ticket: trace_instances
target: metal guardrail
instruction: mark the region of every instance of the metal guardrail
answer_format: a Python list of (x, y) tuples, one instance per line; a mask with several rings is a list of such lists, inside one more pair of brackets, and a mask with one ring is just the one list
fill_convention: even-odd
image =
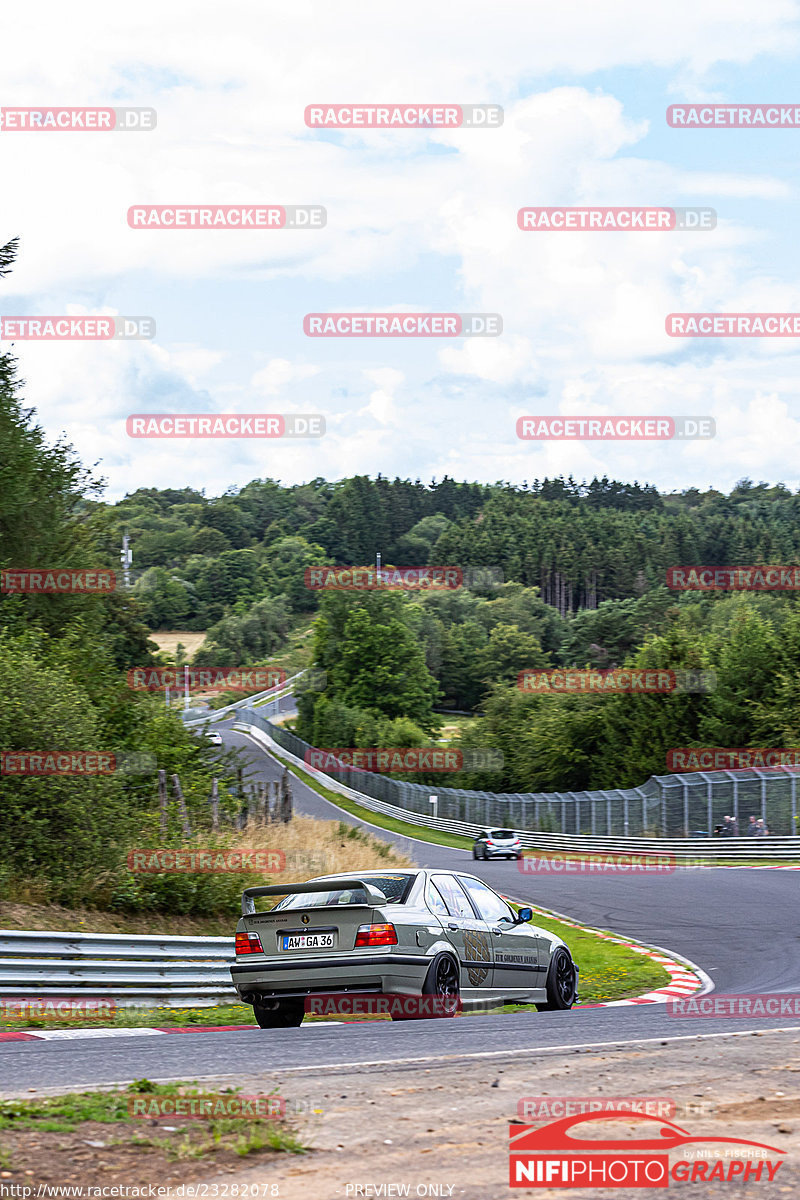
[(105, 997), (122, 1007), (162, 1005), (204, 1007), (236, 999), (229, 968), (234, 956), (234, 938), (196, 937), (0, 930), (0, 999)]
[[(438, 794), (438, 816), (482, 828), (492, 826), (583, 837), (692, 838), (705, 835), (710, 839), (717, 824), (722, 824), (724, 814), (732, 816), (742, 831), (751, 816), (762, 818), (774, 836), (795, 837), (800, 833), (799, 793), (800, 769), (785, 767), (731, 771), (700, 771), (650, 777), (641, 787), (552, 793), (499, 793), (444, 786), (444, 782), (420, 784), (352, 767), (336, 772), (356, 791), (410, 813), (427, 816), (431, 791)], [(239, 712), (242, 721), (257, 727), (300, 761), (312, 747), (287, 729), (274, 726), (255, 709), (244, 707)]]
[[(579, 853), (624, 853), (673, 855), (680, 859), (709, 858), (737, 860), (779, 858), (800, 859), (800, 837), (736, 838), (694, 838), (598, 837), (551, 833), (516, 829), (523, 847)], [(500, 826), (505, 822), (475, 823), (435, 817), (391, 804), (349, 787), (307, 763), (280, 744), (250, 718), (249, 712), (240, 729), (264, 744), (276, 756), (297, 766), (323, 784), (329, 790), (347, 796), (369, 811), (388, 816), (419, 827), (434, 829), (473, 838), (482, 829), (492, 824)], [(513, 821), (504, 823), (513, 828)]]
[(278, 700), (290, 694), (292, 690), (293, 685), (306, 671), (302, 670), (283, 682), (261, 692), (249, 695), (220, 709), (210, 709), (206, 715), (184, 722), (185, 728), (191, 728), (203, 725), (208, 722), (215, 722), (245, 707), (271, 700)]

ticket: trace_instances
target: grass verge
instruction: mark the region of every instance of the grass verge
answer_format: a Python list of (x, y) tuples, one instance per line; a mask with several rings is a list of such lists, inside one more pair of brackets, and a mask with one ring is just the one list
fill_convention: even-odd
[(450, 834), (446, 832), (414, 825), (367, 809), (345, 796), (326, 787), (294, 764), (287, 764), (277, 755), (271, 754), (275, 761), (288, 766), (289, 772), (323, 798), (350, 814), (388, 831), (403, 836), (430, 843), (471, 850), (473, 843), (473, 839)]
[(164, 1184), (179, 1183), (213, 1169), (235, 1170), (237, 1161), (246, 1156), (281, 1153), (302, 1154), (308, 1151), (287, 1103), (273, 1092), (259, 1097), (262, 1116), (253, 1116), (252, 1098), (238, 1097), (239, 1088), (226, 1088), (214, 1094), (191, 1083), (159, 1084), (141, 1078), (122, 1090), (90, 1091), (43, 1098), (0, 1100), (0, 1178), (43, 1184), (51, 1181), (134, 1185), (141, 1181), (143, 1169)]
[[(388, 831), (425, 842), (469, 850), (473, 847), (473, 839), (409, 823), (368, 809), (347, 797), (326, 787), (294, 764), (289, 764), (271, 751), (264, 751), (278, 762), (289, 767), (289, 771), (319, 795), (350, 814)], [(790, 859), (779, 859), (743, 858), (727, 864), (715, 859), (704, 859), (700, 856), (694, 856), (691, 861), (693, 866), (705, 866), (736, 865), (745, 861), (752, 866), (800, 866), (800, 860)], [(522, 852), (524, 857), (550, 858), (563, 860), (565, 856), (563, 852), (533, 847)], [(582, 853), (570, 851), (568, 856), (571, 861), (588, 861), (597, 859), (597, 853)], [(651, 856), (671, 857), (658, 849), (658, 839), (653, 839), (653, 849), (646, 852)], [(681, 860), (676, 858), (677, 867), (681, 867)]]
[[(671, 977), (664, 967), (626, 945), (608, 941), (590, 930), (582, 930), (534, 909), (533, 924), (555, 934), (565, 942), (579, 968), (579, 1004), (592, 1004), (634, 997), (669, 984)], [(614, 931), (602, 931), (615, 936)]]

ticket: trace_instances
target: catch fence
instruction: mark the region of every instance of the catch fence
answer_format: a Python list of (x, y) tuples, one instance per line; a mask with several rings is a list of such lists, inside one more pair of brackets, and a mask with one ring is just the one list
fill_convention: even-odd
[[(784, 837), (798, 835), (798, 783), (800, 768), (783, 767), (772, 770), (759, 769), (684, 773), (650, 777), (641, 787), (555, 793), (497, 793), (409, 782), (352, 767), (326, 773), (351, 789), (410, 812), (481, 826), (496, 826), (547, 833), (597, 837), (709, 837), (728, 815), (734, 818), (739, 836), (746, 836), (751, 816), (762, 820), (772, 835)], [(239, 708), (237, 719), (261, 730), (301, 761), (312, 746), (282, 727), (273, 724), (252, 708)]]

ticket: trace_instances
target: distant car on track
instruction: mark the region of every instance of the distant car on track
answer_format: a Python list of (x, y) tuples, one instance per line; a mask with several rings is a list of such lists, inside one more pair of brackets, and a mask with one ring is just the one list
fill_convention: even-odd
[(208, 731), (205, 736), (207, 741), (214, 745), (221, 745), (223, 744), (221, 735), (215, 731)]
[[(434, 996), (441, 1001), (442, 1015), (454, 1015), (458, 1010), (509, 1003), (534, 1003), (539, 1010), (570, 1009), (577, 998), (578, 970), (566, 945), (555, 934), (529, 924), (532, 909), (521, 908), (518, 914), (483, 881), (464, 873), (429, 868), (329, 875), (303, 883), (249, 887), (242, 893), (242, 916), (236, 931), (236, 962), (230, 968), (235, 989), (243, 1002), (252, 1005), (260, 1027), (300, 1026), (309, 997), (342, 993), (407, 997)], [(260, 896), (282, 897), (269, 912), (255, 913), (255, 899)]]
[(517, 859), (522, 858), (522, 845), (516, 833), (512, 830), (500, 828), (484, 828), (479, 833), (474, 843), (472, 853), (473, 859), (482, 859), (486, 860), (497, 857), (505, 857)]

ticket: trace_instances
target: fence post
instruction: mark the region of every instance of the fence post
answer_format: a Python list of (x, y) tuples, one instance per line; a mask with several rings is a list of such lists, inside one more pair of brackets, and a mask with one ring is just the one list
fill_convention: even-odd
[(293, 814), (293, 802), (289, 772), (285, 767), (283, 773), (281, 780), (281, 816), (284, 823), (290, 822)]
[(212, 781), (211, 802), (211, 810), (212, 830), (216, 832), (219, 828), (219, 801), (218, 780), (215, 776)]
[(709, 836), (713, 836), (713, 788), (712, 781), (707, 780), (707, 805), (708, 827)]
[(636, 791), (640, 795), (642, 803), (642, 836), (647, 836), (646, 832), (647, 828), (647, 797), (641, 788), (637, 788)]
[(733, 816), (737, 831), (737, 833), (741, 832), (738, 827), (739, 817), (738, 790), (738, 780), (735, 776), (733, 779)]
[(188, 839), (191, 835), (191, 829), (187, 810), (179, 778), (177, 774), (172, 774), (172, 779), (173, 791), (176, 798), (182, 819), (184, 837)]
[(158, 771), (158, 787), (160, 818), (160, 831), (161, 835), (165, 835), (167, 831), (167, 807), (168, 805), (167, 792), (166, 772), (163, 768)]
[(256, 821), (258, 817), (259, 807), (259, 787), (258, 782), (250, 785), (248, 796), (247, 815), (247, 821), (249, 825), (251, 820)]

